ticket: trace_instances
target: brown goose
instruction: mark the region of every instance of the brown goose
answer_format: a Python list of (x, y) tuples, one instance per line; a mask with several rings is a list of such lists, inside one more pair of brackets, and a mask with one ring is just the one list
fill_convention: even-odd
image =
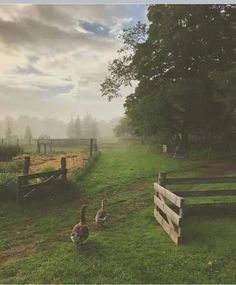
[(80, 222), (73, 227), (71, 234), (71, 238), (72, 242), (76, 244), (77, 245), (82, 245), (85, 240), (89, 237), (89, 231), (88, 227), (85, 223), (85, 214), (87, 206), (88, 205), (83, 205), (80, 212)]
[(102, 225), (106, 222), (107, 218), (107, 213), (105, 209), (104, 208), (104, 201), (107, 199), (103, 199), (101, 203), (101, 207), (97, 212), (96, 216), (95, 217), (95, 222), (100, 225)]

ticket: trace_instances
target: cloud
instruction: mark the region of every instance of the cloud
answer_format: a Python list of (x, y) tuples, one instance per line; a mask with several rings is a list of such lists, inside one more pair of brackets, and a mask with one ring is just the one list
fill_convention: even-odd
[(30, 113), (39, 116), (58, 116), (68, 119), (72, 116), (76, 116), (79, 111), (82, 115), (91, 112), (95, 116), (108, 119), (122, 114), (124, 99), (119, 99), (111, 103), (106, 102), (106, 99), (100, 96), (100, 84), (105, 78), (108, 64), (117, 56), (116, 52), (121, 44), (116, 36), (125, 28), (132, 26), (137, 20), (142, 18), (146, 6), (134, 5), (36, 5), (23, 4), (19, 5), (0, 5), (0, 96), (1, 116), (8, 114), (13, 116)]

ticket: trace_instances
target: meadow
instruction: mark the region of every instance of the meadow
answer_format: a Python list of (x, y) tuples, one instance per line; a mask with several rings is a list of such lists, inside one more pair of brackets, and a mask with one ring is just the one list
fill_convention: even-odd
[[(176, 246), (153, 217), (153, 182), (157, 181), (157, 175), (159, 171), (167, 171), (169, 176), (178, 177), (204, 176), (236, 175), (236, 165), (234, 161), (207, 161), (175, 160), (150, 147), (136, 144), (104, 146), (101, 150), (102, 155), (83, 180), (78, 180), (76, 176), (72, 177), (69, 187), (50, 196), (43, 196), (39, 199), (30, 201), (26, 204), (20, 205), (13, 201), (0, 204), (0, 283), (150, 283), (236, 283), (236, 277), (236, 209), (234, 205), (204, 207), (203, 200), (196, 199), (200, 206), (188, 206), (184, 225), (185, 237), (183, 244)], [(78, 252), (70, 240), (70, 233), (73, 226), (79, 219), (80, 206), (85, 202), (88, 206), (86, 218), (90, 231), (90, 238)], [(103, 197), (108, 198), (106, 207), (109, 214), (108, 223), (103, 229), (94, 224), (94, 217)], [(218, 202), (216, 198), (206, 199)], [(189, 199), (188, 203), (194, 202)]]

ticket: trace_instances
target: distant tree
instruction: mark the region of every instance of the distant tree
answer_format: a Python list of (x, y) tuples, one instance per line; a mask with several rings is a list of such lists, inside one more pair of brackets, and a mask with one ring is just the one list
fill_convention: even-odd
[(82, 137), (81, 122), (79, 116), (74, 120), (73, 118), (68, 124), (67, 127), (67, 134), (68, 138), (74, 139), (78, 139)]
[(82, 133), (84, 138), (97, 137), (99, 134), (99, 127), (97, 122), (96, 119), (93, 119), (90, 114), (87, 114), (82, 121)]
[(122, 117), (119, 122), (115, 128), (114, 129), (115, 136), (119, 138), (131, 138), (135, 136), (135, 131), (131, 123), (129, 118), (127, 117)]
[(74, 132), (74, 138), (78, 138), (77, 139), (81, 138), (82, 133), (81, 128), (81, 122), (79, 116), (78, 116), (74, 122), (73, 126)]
[(24, 136), (24, 141), (30, 145), (31, 145), (32, 137), (32, 132), (30, 127), (28, 126), (27, 125)]
[(74, 121), (75, 120), (71, 119), (67, 126), (67, 134), (68, 138), (74, 138), (75, 137), (74, 128)]
[(5, 138), (8, 143), (11, 142), (12, 136), (12, 119), (8, 118), (6, 118), (6, 125), (5, 134)]
[(99, 136), (100, 130), (99, 132), (99, 127), (98, 123), (96, 119), (93, 119), (91, 127), (91, 137), (96, 138)]

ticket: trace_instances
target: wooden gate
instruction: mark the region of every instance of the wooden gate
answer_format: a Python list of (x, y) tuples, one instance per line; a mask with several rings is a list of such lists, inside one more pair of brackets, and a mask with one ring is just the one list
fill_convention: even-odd
[[(181, 237), (181, 222), (183, 214), (183, 208), (184, 198), (178, 196), (165, 188), (163, 184), (163, 178), (161, 172), (159, 175), (158, 183), (154, 183), (154, 206), (155, 204), (154, 212), (154, 216), (166, 232), (174, 242), (178, 245), (180, 241)], [(175, 211), (177, 209), (178, 213)]]
[[(236, 195), (236, 189), (224, 189), (192, 190), (174, 190), (170, 191), (165, 188), (168, 183), (168, 185), (185, 184), (204, 184), (227, 183), (236, 183), (236, 177), (225, 177), (191, 178), (167, 178), (167, 174), (161, 171), (158, 178), (158, 183), (154, 183), (154, 187), (155, 191), (154, 200), (155, 207), (154, 212), (154, 216), (173, 241), (178, 245), (183, 237), (181, 230), (181, 222), (183, 218), (184, 197), (198, 197), (217, 196), (221, 197), (228, 196), (232, 196)], [(175, 210), (179, 211), (177, 214)], [(232, 203), (236, 203), (233, 200)], [(231, 203), (229, 201), (227, 204)]]
[[(37, 191), (41, 189), (45, 186), (54, 184), (57, 180), (59, 176), (63, 182), (67, 182), (67, 177), (66, 158), (64, 157), (61, 158), (61, 168), (57, 170), (50, 171), (38, 173), (35, 173), (29, 174), (30, 161), (30, 157), (25, 155), (23, 174), (18, 176), (18, 187), (17, 196), (18, 202), (20, 202), (26, 198), (27, 198)], [(38, 180), (39, 178), (40, 182), (39, 182), (34, 180)], [(31, 185), (30, 181), (34, 181)]]

